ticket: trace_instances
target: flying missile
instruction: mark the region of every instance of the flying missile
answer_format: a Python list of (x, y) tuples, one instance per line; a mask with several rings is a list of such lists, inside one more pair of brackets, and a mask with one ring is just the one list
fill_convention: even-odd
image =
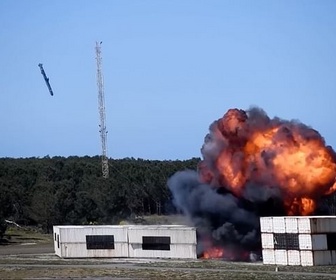
[(41, 74), (42, 74), (47, 86), (51, 96), (53, 96), (53, 91), (50, 85), (49, 80), (49, 79), (46, 74), (43, 67), (42, 63), (38, 64), (38, 65), (40, 68)]

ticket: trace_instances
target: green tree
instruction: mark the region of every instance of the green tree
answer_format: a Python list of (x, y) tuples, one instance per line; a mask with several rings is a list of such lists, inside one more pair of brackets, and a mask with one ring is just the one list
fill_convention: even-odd
[(0, 180), (0, 240), (4, 235), (7, 228), (7, 224), (5, 221), (5, 219), (9, 218), (12, 213), (13, 209), (12, 205), (12, 197), (9, 186), (1, 179)]

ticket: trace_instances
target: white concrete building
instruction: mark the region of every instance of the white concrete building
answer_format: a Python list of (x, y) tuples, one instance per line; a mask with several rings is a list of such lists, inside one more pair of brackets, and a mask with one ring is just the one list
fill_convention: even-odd
[(77, 258), (122, 257), (141, 258), (176, 258), (193, 259), (197, 258), (196, 251), (196, 228), (178, 225), (129, 225), (115, 226), (111, 225), (109, 226), (53, 226), (54, 236), (54, 246), (56, 255), (63, 258)]
[(261, 233), (263, 264), (289, 265), (300, 265), (304, 266), (323, 265), (332, 265), (336, 264), (336, 216), (287, 216), (285, 217), (264, 217), (260, 218)]

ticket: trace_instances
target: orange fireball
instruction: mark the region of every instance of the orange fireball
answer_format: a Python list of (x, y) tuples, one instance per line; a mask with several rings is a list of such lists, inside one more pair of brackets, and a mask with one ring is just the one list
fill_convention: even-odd
[(326, 146), (324, 140), (317, 131), (301, 123), (284, 121), (277, 118), (271, 119), (261, 110), (254, 108), (246, 112), (236, 109), (231, 109), (220, 119), (215, 122), (210, 128), (210, 132), (202, 148), (203, 160), (200, 165), (200, 176), (202, 181), (219, 187), (223, 187), (238, 197), (243, 196), (245, 190), (249, 184), (255, 184), (267, 188), (277, 188), (283, 200), (283, 205), (288, 215), (308, 215), (313, 213), (316, 207), (316, 200), (324, 195), (332, 194), (336, 189), (336, 158), (335, 153), (331, 148)]

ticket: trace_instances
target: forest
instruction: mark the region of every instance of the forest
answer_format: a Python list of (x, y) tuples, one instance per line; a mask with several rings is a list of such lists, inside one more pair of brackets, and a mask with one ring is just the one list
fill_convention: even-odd
[(166, 214), (177, 213), (172, 203), (172, 198), (166, 184), (169, 177), (178, 171), (189, 169), (196, 170), (200, 158), (194, 158), (187, 160), (167, 160), (163, 161), (128, 158), (109, 160), (109, 178), (105, 179), (102, 176), (101, 160), (99, 156), (91, 157), (87, 156), (81, 157), (74, 156), (68, 157), (51, 157), (47, 156), (42, 158), (0, 158), (0, 239), (3, 235), (7, 226), (6, 220), (12, 221), (20, 225), (40, 227), (46, 233), (51, 231), (53, 225), (60, 224), (82, 225), (87, 224), (115, 224), (130, 217), (139, 215)]

